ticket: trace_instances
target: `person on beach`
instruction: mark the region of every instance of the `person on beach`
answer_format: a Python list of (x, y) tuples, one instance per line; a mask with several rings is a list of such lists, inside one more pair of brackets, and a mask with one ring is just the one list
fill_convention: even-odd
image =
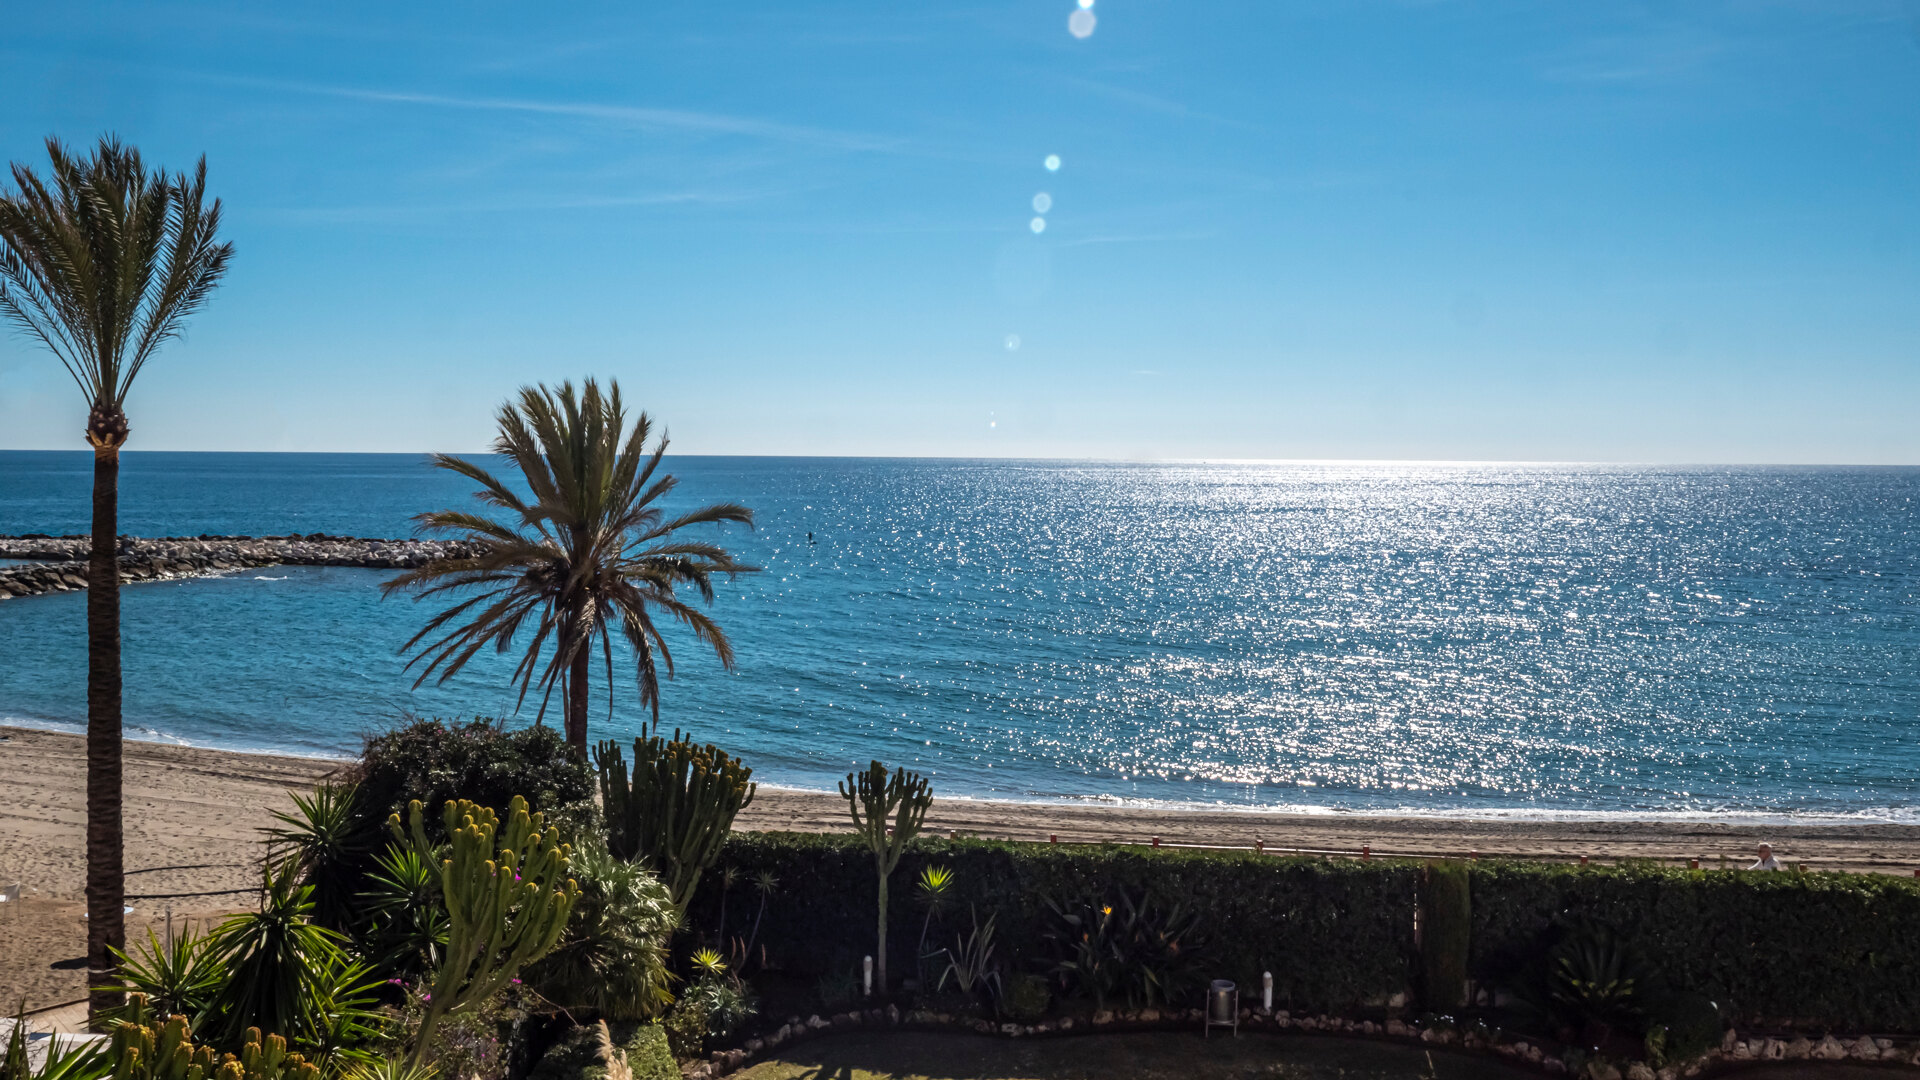
[(1749, 870), (1768, 871), (1779, 871), (1785, 869), (1776, 857), (1770, 844), (1762, 842), (1758, 848), (1758, 861), (1748, 868)]

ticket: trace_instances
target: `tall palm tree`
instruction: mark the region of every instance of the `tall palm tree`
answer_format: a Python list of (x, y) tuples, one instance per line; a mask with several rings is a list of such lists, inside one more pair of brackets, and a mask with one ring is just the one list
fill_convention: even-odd
[[(44, 180), (20, 162), (10, 168), (17, 191), (0, 193), (0, 313), (53, 352), (86, 396), (90, 408), (85, 435), (94, 452), (91, 552), (88, 573), (87, 895), (89, 968), (93, 987), (107, 985), (112, 949), (124, 949), (122, 850), (121, 681), (117, 515), (119, 452), (130, 434), (124, 404), (133, 380), (162, 344), (180, 334), (188, 316), (201, 308), (229, 265), (233, 245), (216, 241), (221, 209), (218, 199), (205, 206), (205, 157), (191, 175), (148, 172), (138, 151), (106, 135), (88, 158), (77, 157), (56, 139), (47, 139), (51, 179)], [(109, 1004), (113, 995), (96, 991), (93, 1006)]]
[(605, 392), (590, 378), (578, 395), (569, 381), (557, 388), (527, 387), (500, 409), (495, 450), (519, 469), (532, 496), (530, 503), (480, 466), (450, 455), (434, 455), (433, 464), (477, 482), (479, 502), (508, 512), (505, 522), (467, 511), (445, 510), (417, 516), (421, 531), (466, 541), (472, 553), (441, 558), (384, 583), (384, 594), (416, 589), (418, 599), (453, 592), (474, 592), (431, 619), (401, 650), (420, 649), (408, 667), (424, 663), (415, 687), (436, 673), (443, 684), (486, 646), (507, 654), (523, 627), (532, 631), (512, 675), (523, 704), (533, 684), (543, 688), (540, 717), (556, 689), (563, 690), (566, 739), (583, 757), (587, 750), (589, 676), (596, 643), (607, 670), (611, 710), (614, 631), (622, 635), (635, 655), (640, 702), (659, 717), (657, 653), (670, 678), (674, 661), (654, 615), (662, 612), (681, 622), (731, 670), (734, 652), (720, 625), (676, 595), (676, 587), (690, 586), (710, 605), (713, 575), (756, 571), (713, 543), (676, 538), (688, 527), (733, 522), (753, 526), (749, 508), (725, 502), (669, 518), (658, 505), (678, 481), (658, 471), (668, 443), (663, 435), (650, 454), (645, 450), (652, 422), (641, 412), (629, 431), (617, 383), (610, 381)]

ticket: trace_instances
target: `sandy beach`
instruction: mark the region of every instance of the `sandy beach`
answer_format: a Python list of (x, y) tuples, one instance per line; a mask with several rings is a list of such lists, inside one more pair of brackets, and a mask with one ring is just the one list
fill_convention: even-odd
[[(1376, 855), (1470, 855), (1609, 860), (1635, 858), (1739, 864), (1763, 838), (1772, 841), (1785, 859), (1814, 869), (1909, 874), (1920, 867), (1920, 826), (1872, 825), (1770, 826), (1688, 822), (1482, 820), (1156, 809), (1116, 806), (1044, 805), (951, 799), (935, 801), (928, 831), (1031, 841), (1191, 844), (1356, 853), (1365, 845)], [(340, 762), (128, 742), (125, 757), (127, 856), (131, 940), (168, 919), (205, 921), (248, 903), (245, 891), (193, 897), (164, 895), (248, 888), (259, 877), (259, 829), (271, 823), (271, 811), (289, 808), (288, 789), (304, 790), (342, 766)], [(84, 741), (73, 735), (0, 726), (0, 775), (5, 776), (7, 797), (0, 801), (0, 880), (25, 884), (25, 899), (16, 910), (0, 911), (0, 1000), (36, 1008), (73, 1000), (84, 993), (84, 970), (52, 966), (84, 955)], [(833, 794), (763, 789), (735, 826), (742, 830), (840, 831), (849, 828), (843, 803)]]

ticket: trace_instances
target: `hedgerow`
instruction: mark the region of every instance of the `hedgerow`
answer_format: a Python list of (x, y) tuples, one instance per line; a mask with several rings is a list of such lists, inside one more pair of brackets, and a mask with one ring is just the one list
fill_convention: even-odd
[[(1629, 941), (1668, 990), (1707, 995), (1737, 1024), (1920, 1033), (1920, 882), (1875, 875), (1707, 872), (1634, 865), (1573, 867), (1550, 864), (1483, 862), (1470, 866), (1469, 975), (1482, 990), (1510, 988), (1538, 964), (1553, 936), (1574, 921), (1603, 922)], [(1200, 910), (1212, 975), (1239, 982), (1244, 1001), (1257, 1000), (1262, 971), (1273, 972), (1277, 1007), (1328, 1009), (1378, 1005), (1402, 991), (1420, 999), (1422, 958), (1413, 934), (1426, 868), (1409, 862), (1272, 857), (1259, 854), (1111, 846), (1055, 846), (976, 840), (921, 839), (909, 848), (896, 874), (895, 892), (904, 898), (924, 865), (942, 864), (958, 871), (947, 934), (964, 921), (968, 904), (995, 915), (1004, 957), (1012, 970), (1034, 970), (1046, 957), (1045, 935), (1054, 918), (1045, 899), (1070, 900), (1117, 888)], [(772, 963), (804, 977), (828, 973), (871, 951), (875, 914), (871, 855), (853, 836), (761, 833), (733, 835), (717, 865), (736, 868), (743, 883), (766, 870), (779, 879), (758, 935)], [(891, 948), (896, 970), (912, 971), (920, 909), (902, 903), (892, 919)], [(745, 938), (758, 909), (752, 891), (736, 885), (727, 908), (726, 938)], [(696, 934), (714, 934), (723, 895), (719, 888), (703, 891), (688, 918)]]

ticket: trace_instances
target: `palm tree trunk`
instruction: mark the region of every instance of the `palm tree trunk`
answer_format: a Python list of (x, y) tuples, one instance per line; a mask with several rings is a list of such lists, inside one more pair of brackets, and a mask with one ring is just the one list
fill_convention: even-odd
[(91, 1016), (117, 1002), (119, 994), (99, 989), (109, 983), (113, 970), (111, 949), (125, 949), (122, 796), (122, 681), (117, 526), (118, 444), (95, 446), (92, 532), (86, 608), (88, 644), (87, 825), (87, 880), (89, 1003)]
[(565, 732), (567, 741), (584, 759), (588, 752), (587, 725), (591, 655), (587, 648), (582, 647), (572, 660), (568, 680), (568, 699), (565, 712)]

